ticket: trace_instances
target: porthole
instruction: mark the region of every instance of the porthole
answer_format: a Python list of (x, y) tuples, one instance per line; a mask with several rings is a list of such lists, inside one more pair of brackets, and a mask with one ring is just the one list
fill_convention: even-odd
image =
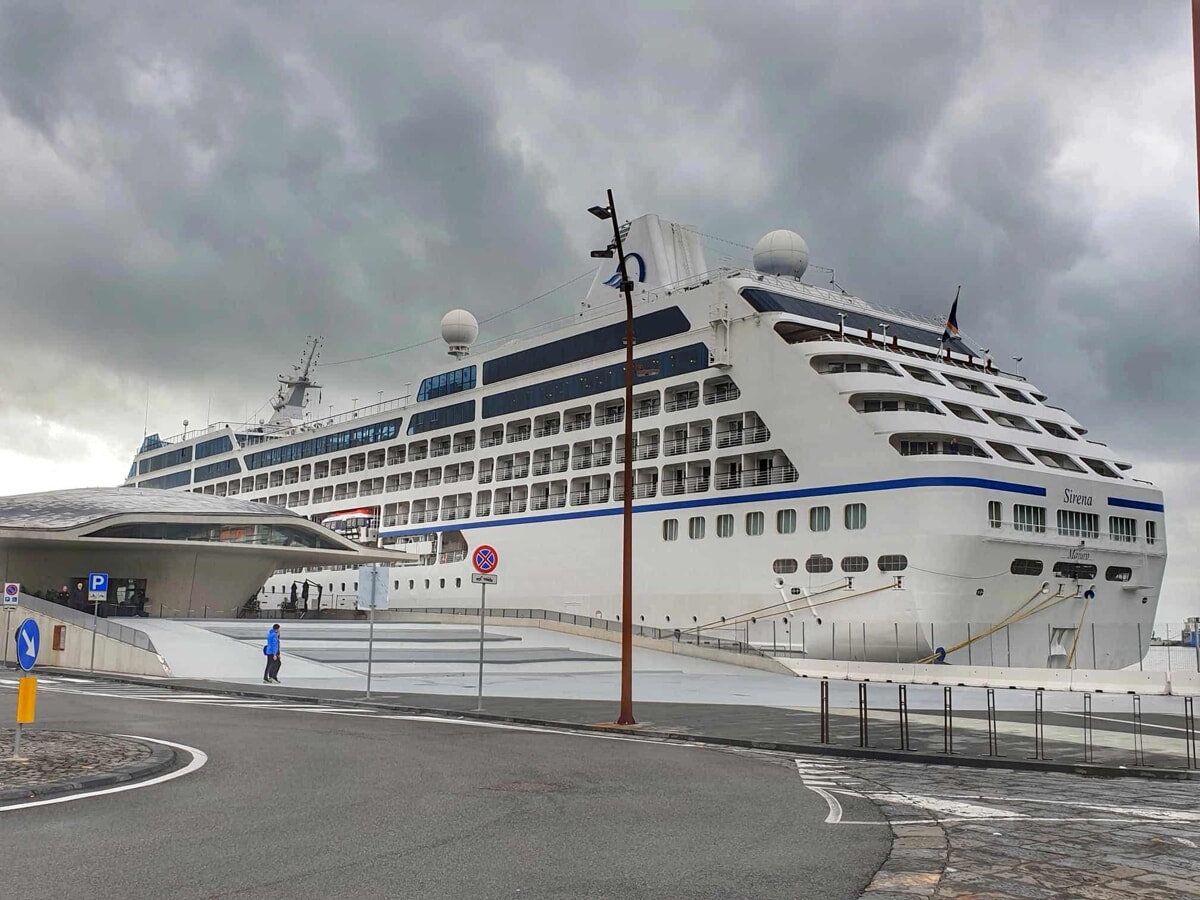
[(1041, 560), (1017, 558), (1013, 560), (1010, 566), (1010, 573), (1016, 575), (1038, 576), (1042, 574), (1043, 568), (1043, 563)]
[(446, 581), (445, 578), (441, 578), (440, 580), (439, 578), (439, 588), (444, 589), (446, 585)]
[(1106, 569), (1105, 576), (1106, 580), (1116, 582), (1127, 582), (1131, 580), (1132, 576), (1132, 571), (1130, 567), (1111, 566)]
[(861, 556), (846, 556), (841, 561), (841, 568), (843, 572), (850, 573), (859, 573), (867, 571), (869, 567), (869, 561), (867, 557)]
[(1065, 578), (1073, 580), (1082, 580), (1089, 581), (1095, 579), (1097, 572), (1097, 566), (1092, 564), (1069, 562), (1056, 562), (1053, 571), (1055, 577)]
[(805, 565), (806, 571), (811, 574), (822, 574), (832, 572), (834, 563), (832, 559), (818, 554), (813, 554), (807, 559)]
[(414, 589), (415, 585), (414, 579), (410, 579), (408, 583), (408, 587), (410, 591)]
[(908, 565), (908, 561), (906, 556), (901, 554), (892, 554), (879, 557), (878, 562), (878, 567), (881, 572), (893, 572), (904, 571)]
[(797, 572), (799, 567), (797, 560), (789, 558), (783, 558), (774, 560), (772, 567), (774, 574), (791, 574)]
[(455, 579), (455, 587), (460, 589), (462, 585), (462, 581), (461, 577), (459, 577)]

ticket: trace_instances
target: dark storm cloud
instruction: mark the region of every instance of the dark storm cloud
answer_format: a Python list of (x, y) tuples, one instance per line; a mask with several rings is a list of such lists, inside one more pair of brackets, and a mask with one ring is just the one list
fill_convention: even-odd
[[(485, 318), (585, 269), (587, 242), (603, 237), (581, 212), (613, 185), (625, 215), (656, 212), (744, 244), (773, 227), (796, 227), (843, 285), (871, 300), (943, 316), (957, 284), (964, 284), (963, 327), (1002, 360), (1024, 354), (1026, 371), (1081, 419), (1107, 419), (1106, 406), (1130, 412), (1112, 440), (1132, 451), (1152, 433), (1157, 448), (1184, 448), (1196, 429), (1170, 411), (1190, 395), (1198, 330), (1194, 230), (1179, 241), (1179, 206), (1150, 203), (1125, 239), (1141, 264), (1112, 259), (1101, 200), (1087, 184), (1061, 176), (1062, 153), (1076, 126), (1073, 105), (1102, 109), (1112, 70), (1186, 48), (1186, 13), (1176, 6), (901, 3), (619, 5), (593, 11), (562, 3), (352, 4), (209, 4), (205, 7), (0, 3), (0, 155), (20, 182), (0, 180), (0, 306), (9, 325), (58, 363), (3, 402), (40, 410), (87, 387), (66, 389), (63, 360), (91, 343), (107, 352), (88, 364), (126, 379), (95, 394), (97, 404), (123, 405), (124, 433), (146, 382), (191, 402), (194, 423), (211, 397), (216, 417), (252, 411), (309, 332), (326, 335), (325, 361), (373, 353), (434, 337), (441, 313), (461, 304)], [(439, 353), (437, 348), (323, 372), (328, 393), (373, 401), (380, 387), (392, 396)], [(570, 310), (566, 296), (498, 322), (485, 338)], [(1153, 89), (1127, 80), (1122, 93)]]

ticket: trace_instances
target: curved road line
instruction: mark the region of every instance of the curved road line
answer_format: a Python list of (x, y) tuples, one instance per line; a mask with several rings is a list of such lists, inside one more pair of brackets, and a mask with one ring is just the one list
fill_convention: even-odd
[(0, 806), (0, 813), (33, 807), (69, 802), (82, 799), (127, 791), (159, 784), (189, 774), (202, 768), (208, 761), (207, 754), (197, 748), (164, 740), (132, 735), (114, 735), (168, 746), (189, 753), (192, 758), (188, 764), (177, 770), (143, 781), (98, 790), (76, 793), (63, 796), (5, 806)]

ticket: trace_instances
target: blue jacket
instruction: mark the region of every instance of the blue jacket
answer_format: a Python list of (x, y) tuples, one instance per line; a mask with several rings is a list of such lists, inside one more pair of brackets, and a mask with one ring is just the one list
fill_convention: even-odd
[(271, 656), (277, 655), (280, 651), (280, 646), (279, 633), (273, 628), (268, 631), (266, 643), (264, 650), (264, 655)]

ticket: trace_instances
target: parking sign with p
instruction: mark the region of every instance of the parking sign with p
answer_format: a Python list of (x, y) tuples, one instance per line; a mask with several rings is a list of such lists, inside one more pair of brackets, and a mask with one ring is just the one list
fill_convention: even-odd
[(88, 603), (103, 603), (107, 598), (108, 590), (108, 581), (109, 577), (107, 573), (94, 573), (89, 573), (88, 580)]

